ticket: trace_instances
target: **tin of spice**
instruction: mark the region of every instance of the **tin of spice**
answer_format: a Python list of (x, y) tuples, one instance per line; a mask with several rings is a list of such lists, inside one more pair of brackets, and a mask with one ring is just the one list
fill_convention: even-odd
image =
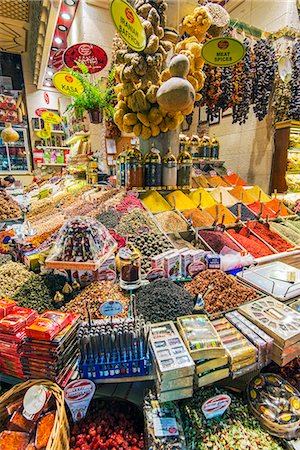
[(171, 190), (176, 189), (177, 181), (177, 160), (175, 156), (171, 153), (171, 149), (170, 147), (168, 151), (166, 154), (163, 158), (162, 182), (163, 186), (168, 190)]
[(146, 153), (144, 160), (144, 185), (146, 189), (160, 188), (162, 183), (162, 165), (160, 151), (154, 147), (153, 143), (151, 150)]

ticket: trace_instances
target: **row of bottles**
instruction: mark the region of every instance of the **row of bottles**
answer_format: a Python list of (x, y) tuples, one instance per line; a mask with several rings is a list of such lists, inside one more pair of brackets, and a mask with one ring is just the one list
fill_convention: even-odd
[(159, 149), (158, 151), (153, 144), (151, 150), (143, 157), (141, 152), (135, 144), (134, 146), (125, 150), (119, 155), (116, 162), (117, 172), (117, 185), (129, 189), (162, 189), (172, 190), (177, 188), (186, 189), (190, 188), (191, 184), (192, 166), (192, 156), (185, 148), (180, 152), (178, 158), (173, 155), (170, 149), (162, 159)]
[(200, 137), (197, 135), (190, 136), (192, 137), (190, 138), (182, 133), (179, 137), (180, 141), (180, 149), (186, 148), (192, 156), (193, 159), (197, 159), (218, 160), (219, 156), (220, 144), (215, 135), (211, 139), (208, 135), (204, 134)]

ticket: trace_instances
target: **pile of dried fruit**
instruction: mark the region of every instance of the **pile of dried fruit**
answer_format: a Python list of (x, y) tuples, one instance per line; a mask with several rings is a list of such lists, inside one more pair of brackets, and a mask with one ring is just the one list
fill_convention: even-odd
[[(200, 450), (221, 450), (225, 449), (236, 450), (284, 450), (278, 439), (271, 437), (268, 432), (262, 429), (257, 419), (251, 416), (243, 399), (238, 397), (234, 394), (223, 389), (215, 388), (200, 389), (196, 391), (191, 399), (184, 400), (179, 403), (187, 442), (189, 449)], [(222, 394), (230, 395), (231, 400), (231, 404), (223, 416), (212, 419), (206, 419), (201, 410), (202, 404), (210, 398)]]
[(64, 311), (79, 314), (82, 320), (87, 321), (88, 319), (88, 314), (90, 313), (92, 319), (102, 319), (104, 318), (100, 312), (100, 307), (105, 301), (114, 300), (123, 304), (123, 312), (117, 317), (127, 317), (129, 298), (123, 295), (121, 290), (118, 285), (116, 285), (109, 281), (103, 282), (94, 282), (88, 286), (81, 292), (63, 308)]
[(167, 320), (176, 320), (177, 317), (191, 314), (193, 310), (194, 304), (193, 297), (184, 289), (171, 281), (159, 279), (161, 280), (156, 280), (148, 285), (142, 287), (136, 294), (136, 304), (138, 313), (143, 315), (144, 319), (153, 323)]
[(0, 254), (0, 266), (9, 262), (13, 260), (12, 259), (11, 255), (7, 254)]
[(142, 418), (136, 407), (128, 403), (122, 403), (115, 401), (95, 401), (92, 404), (86, 417), (78, 423), (74, 424), (71, 430), (70, 448), (78, 450), (90, 450), (94, 449), (105, 450), (115, 450), (120, 449), (135, 450), (144, 449), (143, 422)]
[(257, 293), (251, 288), (249, 288), (237, 282), (233, 276), (229, 275), (222, 271), (216, 270), (206, 270), (195, 277), (192, 281), (185, 284), (185, 288), (191, 295), (195, 296), (199, 294), (205, 296), (204, 301), (204, 308), (208, 313), (213, 314), (229, 310), (254, 299), (257, 298)]

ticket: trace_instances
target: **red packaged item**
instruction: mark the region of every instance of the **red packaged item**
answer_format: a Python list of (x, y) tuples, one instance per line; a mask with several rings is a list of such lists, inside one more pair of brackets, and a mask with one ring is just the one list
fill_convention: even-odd
[(8, 415), (10, 416), (16, 411), (23, 405), (23, 399), (21, 398), (15, 402), (6, 406), (6, 410)]
[(60, 328), (60, 330), (61, 330), (72, 322), (72, 314), (68, 313), (63, 313), (65, 312), (46, 310), (41, 316), (41, 318), (45, 318), (55, 322)]
[(30, 439), (28, 434), (22, 432), (8, 431), (4, 431), (0, 433), (0, 450), (26, 450), (28, 444)]
[(0, 320), (0, 331), (9, 334), (15, 334), (19, 331), (26, 326), (31, 324), (36, 318), (38, 314), (35, 310), (24, 308), (15, 307), (12, 314), (6, 316)]
[(26, 320), (26, 325), (28, 325), (32, 323), (38, 316), (38, 312), (33, 309), (28, 308), (24, 308), (16, 306), (17, 307), (14, 307), (12, 314), (17, 314), (23, 316)]
[(24, 417), (21, 412), (17, 411), (15, 411), (15, 412), (12, 416), (8, 424), (8, 429), (11, 431), (17, 431), (29, 433), (32, 432), (33, 428), (34, 428), (35, 424), (32, 420), (29, 420)]
[(45, 448), (46, 447), (52, 431), (55, 419), (56, 412), (52, 411), (54, 412), (50, 412), (45, 415), (38, 421), (36, 433), (35, 444), (37, 450), (41, 450)]
[(9, 314), (14, 310), (12, 309), (16, 306), (16, 302), (10, 299), (5, 298), (1, 298), (0, 301), (0, 319)]
[(50, 319), (39, 317), (28, 327), (26, 327), (25, 332), (27, 337), (33, 339), (50, 341), (60, 332), (60, 328), (58, 324), (54, 321)]

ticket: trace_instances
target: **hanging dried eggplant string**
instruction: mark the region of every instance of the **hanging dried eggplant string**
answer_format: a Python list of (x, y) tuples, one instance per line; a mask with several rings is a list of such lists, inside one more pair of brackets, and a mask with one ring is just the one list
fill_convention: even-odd
[(226, 111), (231, 105), (231, 99), (233, 94), (232, 75), (232, 67), (224, 67), (222, 71), (222, 74), (220, 86), (222, 93), (219, 98), (218, 105), (217, 105), (222, 111)]
[(291, 119), (296, 120), (300, 120), (300, 41), (296, 40), (294, 45), (292, 59), (292, 79), (291, 84), (292, 82), (291, 93), (291, 101), (289, 111), (289, 115)]
[(275, 57), (275, 52), (271, 42), (269, 40), (259, 39), (254, 46), (255, 58), (255, 74), (253, 86), (253, 96), (254, 104), (253, 109), (256, 116), (261, 122), (268, 113), (269, 102), (271, 93), (272, 92), (275, 75), (276, 62)]
[(251, 62), (251, 48), (250, 43), (247, 38), (244, 38), (243, 43), (245, 47), (246, 51), (245, 56), (240, 64), (241, 66), (241, 70), (240, 77), (238, 85), (237, 100), (238, 100), (233, 107), (233, 118), (232, 123), (239, 123), (240, 125), (246, 122), (249, 114), (252, 96), (252, 85)]
[[(287, 81), (282, 79), (279, 72), (277, 67), (275, 78), (275, 85), (272, 105), (273, 111), (273, 125), (277, 122), (288, 120), (290, 118), (289, 113), (292, 91), (292, 80)], [(284, 49), (279, 45), (276, 50), (276, 59), (278, 62), (282, 56), (292, 59), (292, 55), (293, 49), (291, 45), (288, 46)]]

